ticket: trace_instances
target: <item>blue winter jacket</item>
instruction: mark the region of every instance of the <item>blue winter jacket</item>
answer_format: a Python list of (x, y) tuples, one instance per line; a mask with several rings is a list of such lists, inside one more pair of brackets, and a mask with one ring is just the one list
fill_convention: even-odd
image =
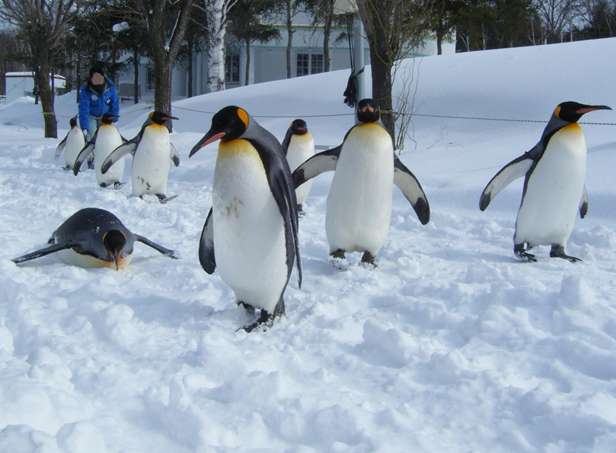
[(119, 98), (116, 91), (116, 88), (112, 81), (106, 78), (106, 86), (102, 94), (95, 91), (86, 83), (80, 88), (79, 117), (79, 121), (81, 129), (88, 129), (89, 123), (89, 116), (99, 117), (108, 112), (116, 117), (113, 121), (117, 121), (119, 114)]

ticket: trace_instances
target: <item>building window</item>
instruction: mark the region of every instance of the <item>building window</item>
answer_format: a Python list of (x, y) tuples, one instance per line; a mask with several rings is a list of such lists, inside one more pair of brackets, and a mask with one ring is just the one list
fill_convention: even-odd
[(318, 54), (299, 53), (297, 56), (297, 60), (296, 75), (301, 76), (319, 73), (323, 72), (323, 68), (324, 64), (323, 54)]
[(309, 54), (302, 53), (298, 53), (297, 56), (296, 75), (298, 76), (302, 76), (310, 74), (309, 69)]
[(323, 63), (324, 61), (323, 54), (312, 54), (311, 57), (311, 69), (310, 73), (313, 74), (319, 73), (323, 72)]
[(239, 54), (227, 54), (225, 57), (225, 82), (230, 83), (240, 83), (240, 58)]

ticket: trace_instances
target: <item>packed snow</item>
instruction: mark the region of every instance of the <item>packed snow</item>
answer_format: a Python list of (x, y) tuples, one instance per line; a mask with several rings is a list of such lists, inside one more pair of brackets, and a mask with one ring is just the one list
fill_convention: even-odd
[[(188, 151), (209, 128), (211, 113), (228, 104), (242, 105), (281, 140), (291, 120), (303, 115), (318, 145), (337, 145), (353, 122), (352, 112), (341, 102), (348, 70), (235, 89), (180, 101), (173, 105), (177, 120), (172, 138), (183, 162), (171, 171), (168, 195), (180, 195), (169, 204), (129, 197), (130, 183), (118, 191), (98, 188), (92, 170), (75, 175), (61, 170), (62, 160), (54, 161), (55, 139), (42, 139), (40, 106), (25, 98), (0, 108), (0, 269), (0, 453), (139, 453), (252, 451), (293, 452), (616, 452), (616, 185), (616, 126), (584, 125), (589, 150), (587, 184), (591, 203), (587, 218), (578, 221), (566, 251), (585, 260), (576, 264), (549, 258), (547, 248), (538, 250), (539, 263), (523, 263), (513, 258), (512, 237), (523, 181), (518, 180), (496, 198), (486, 212), (479, 212), (478, 201), (482, 188), (501, 166), (529, 149), (538, 139), (545, 124), (416, 117), (401, 158), (422, 183), (431, 205), (432, 221), (422, 227), (406, 199), (395, 189), (391, 231), (374, 270), (358, 264), (359, 256), (352, 255), (344, 271), (330, 266), (325, 231), (325, 206), (331, 175), (316, 178), (299, 227), (305, 282), (300, 290), (294, 275), (286, 292), (287, 315), (268, 330), (249, 333), (235, 330), (250, 321), (219, 276), (205, 274), (197, 259), (198, 238), (210, 205), (216, 144), (187, 160)], [(435, 57), (407, 62), (402, 72), (414, 75), (417, 88), (413, 108), (420, 114), (547, 120), (557, 103), (567, 100), (616, 106), (614, 82), (616, 39)], [(131, 230), (177, 251), (182, 258), (174, 262), (139, 244), (130, 267), (123, 271), (70, 267), (51, 256), (17, 267), (9, 259), (43, 246), (54, 229), (76, 210), (89, 206), (112, 210)], [(136, 133), (150, 106), (123, 104), (120, 125), (124, 137)], [(76, 108), (73, 94), (56, 100), (63, 135)], [(614, 111), (588, 114), (584, 121), (616, 122)]]

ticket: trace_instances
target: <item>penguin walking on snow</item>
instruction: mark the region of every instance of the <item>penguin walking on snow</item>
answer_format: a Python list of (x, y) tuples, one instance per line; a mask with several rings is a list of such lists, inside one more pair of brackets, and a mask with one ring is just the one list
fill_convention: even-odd
[(234, 106), (227, 106), (215, 114), (209, 131), (191, 150), (189, 157), (211, 142), (220, 140), (214, 175), (213, 192), (213, 206), (208, 215), (200, 238), (199, 257), (202, 266), (208, 274), (212, 274), (216, 268), (224, 281), (232, 288), (239, 303), (251, 313), (255, 308), (262, 309), (259, 318), (253, 323), (244, 327), (247, 332), (262, 324), (270, 325), (276, 317), (285, 314), (284, 293), (295, 262), (297, 266), (299, 283), (301, 288), (301, 268), (298, 240), (298, 222), (297, 203), (289, 168), (280, 144), (274, 136), (258, 124), (244, 109)]
[(583, 219), (588, 211), (588, 197), (585, 187), (587, 148), (582, 128), (577, 122), (584, 114), (597, 110), (612, 110), (607, 106), (582, 105), (576, 102), (564, 102), (557, 106), (538, 143), (529, 151), (509, 163), (498, 172), (486, 186), (480, 198), (480, 210), (485, 210), (493, 198), (505, 187), (514, 180), (525, 174), (523, 194), (517, 217), (514, 238), (514, 254), (533, 263), (537, 259), (527, 251), (538, 245), (551, 245), (550, 256), (566, 259), (573, 263), (581, 259), (565, 254), (565, 246), (573, 230), (577, 211)]
[(135, 241), (141, 242), (153, 248), (162, 254), (171, 258), (176, 258), (174, 251), (157, 244), (146, 238), (128, 230), (116, 216), (108, 211), (96, 208), (86, 208), (78, 211), (71, 216), (55, 230), (48, 242), (48, 247), (35, 251), (11, 260), (18, 264), (54, 253), (59, 253), (61, 260), (68, 264), (83, 267), (111, 267), (118, 270), (127, 266), (131, 259)]
[(79, 153), (85, 145), (85, 138), (83, 132), (77, 123), (77, 116), (70, 118), (70, 130), (61, 142), (57, 145), (55, 156), (56, 160), (62, 153), (65, 161), (64, 170), (68, 170), (72, 169)]
[[(315, 151), (314, 139), (307, 128), (306, 122), (301, 119), (296, 119), (291, 124), (282, 143), (283, 150), (285, 154), (291, 171), (293, 171), (308, 159), (314, 155)], [(303, 204), (311, 189), (312, 181), (309, 181), (296, 189), (296, 194), (298, 206), (298, 212), (302, 215), (303, 209)]]
[(103, 175), (127, 154), (133, 154), (132, 177), (132, 194), (141, 198), (145, 195), (155, 195), (161, 203), (166, 203), (177, 196), (168, 197), (166, 194), (167, 190), (168, 176), (172, 162), (176, 167), (180, 165), (180, 160), (174, 147), (170, 141), (170, 136), (168, 122), (173, 119), (179, 119), (164, 112), (156, 111), (150, 113), (138, 134), (132, 139), (115, 149), (112, 154), (107, 157), (102, 166)]
[(357, 112), (358, 123), (347, 132), (342, 144), (335, 148), (317, 154), (297, 168), (293, 174), (294, 183), (297, 188), (312, 178), (326, 171), (335, 171), (327, 202), (326, 229), (331, 255), (334, 259), (345, 259), (345, 253), (354, 251), (363, 252), (362, 262), (374, 265), (376, 255), (388, 236), (392, 204), (392, 184), (396, 185), (410, 202), (422, 224), (428, 223), (430, 214), (427, 198), (419, 182), (406, 166), (394, 154), (391, 136), (380, 123), (380, 111), (372, 99), (364, 99), (358, 103)]
[(113, 151), (125, 141), (117, 128), (113, 123), (114, 116), (110, 114), (105, 114), (101, 119), (101, 123), (92, 138), (80, 152), (73, 166), (73, 173), (77, 176), (82, 165), (90, 156), (93, 152), (94, 158), (94, 167), (98, 184), (103, 188), (111, 186), (117, 189), (122, 185), (121, 180), (124, 173), (125, 161), (123, 160), (115, 164), (112, 171), (103, 172), (102, 167), (105, 160)]

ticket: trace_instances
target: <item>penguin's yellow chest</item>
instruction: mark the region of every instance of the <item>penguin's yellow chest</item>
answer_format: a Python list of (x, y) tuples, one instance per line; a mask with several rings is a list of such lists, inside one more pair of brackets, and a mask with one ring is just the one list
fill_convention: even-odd
[(270, 193), (265, 169), (257, 151), (248, 140), (238, 139), (220, 143), (214, 178), (214, 206), (219, 215), (223, 215), (239, 219), (246, 210), (247, 206), (249, 210), (262, 208), (264, 201)]

